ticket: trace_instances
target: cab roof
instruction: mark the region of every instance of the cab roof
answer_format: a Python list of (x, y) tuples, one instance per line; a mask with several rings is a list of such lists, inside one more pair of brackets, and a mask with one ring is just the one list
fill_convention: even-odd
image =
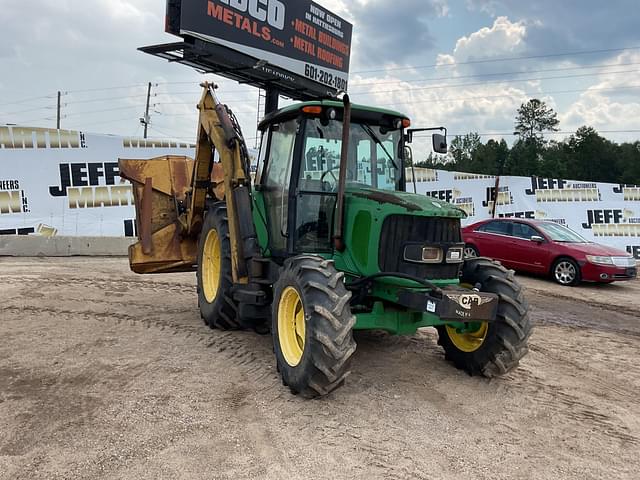
[[(319, 100), (296, 103), (282, 108), (270, 113), (265, 116), (258, 126), (259, 130), (264, 131), (268, 125), (285, 121), (303, 114), (302, 109), (309, 106), (320, 106), (324, 108), (334, 107), (340, 116), (344, 105), (342, 101), (324, 99)], [(357, 104), (351, 104), (352, 112), (352, 119), (364, 121), (380, 116), (404, 119), (408, 119), (407, 115), (396, 111), (375, 107)]]

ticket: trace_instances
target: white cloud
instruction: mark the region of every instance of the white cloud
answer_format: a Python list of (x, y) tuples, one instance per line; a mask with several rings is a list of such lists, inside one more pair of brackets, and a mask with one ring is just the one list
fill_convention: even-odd
[(496, 17), (496, 12), (499, 7), (497, 1), (493, 0), (466, 0), (466, 4), (467, 8), (471, 11), (478, 11), (483, 12), (493, 17)]
[(457, 40), (452, 57), (458, 62), (472, 59), (504, 56), (506, 54), (512, 54), (522, 52), (526, 49), (525, 38), (526, 40), (527, 28), (523, 21), (515, 22), (511, 22), (507, 17), (501, 16), (496, 18), (491, 27), (484, 27), (468, 36), (464, 36)]
[[(465, 134), (470, 132), (489, 133), (496, 132), (511, 133), (517, 108), (529, 99), (522, 89), (504, 84), (491, 84), (469, 87), (458, 87), (446, 81), (436, 83), (432, 82), (425, 88), (391, 73), (385, 76), (361, 78), (357, 77), (352, 79), (352, 98), (354, 102), (380, 106), (401, 111), (411, 117), (413, 127), (423, 127), (446, 126), (450, 134)], [(430, 151), (430, 140), (423, 139), (416, 142), (413, 148), (415, 159), (424, 159)], [(484, 142), (492, 137), (484, 137)]]
[[(0, 122), (27, 123), (36, 126), (53, 126), (55, 122), (55, 104), (56, 90), (70, 93), (63, 96), (62, 127), (128, 135), (141, 132), (139, 121), (145, 106), (146, 82), (154, 83), (153, 91), (159, 93), (152, 100), (153, 109), (163, 114), (153, 113), (150, 136), (194, 137), (197, 114), (195, 107), (199, 97), (199, 83), (205, 78), (192, 69), (143, 54), (135, 50), (140, 46), (180, 40), (163, 32), (165, 4), (156, 0), (96, 0), (89, 5), (82, 0), (33, 0), (28, 7), (22, 2), (1, 2), (0, 15), (0, 57), (3, 63), (3, 71), (12, 73), (3, 77), (0, 87)], [(257, 93), (255, 89), (214, 77), (221, 85), (220, 96), (237, 110), (248, 137), (253, 137), (256, 120)], [(26, 21), (26, 11), (35, 13)]]
[(456, 59), (453, 55), (447, 54), (439, 54), (438, 53), (436, 62), (438, 66), (446, 66), (453, 65), (456, 63)]
[(435, 6), (439, 17), (445, 17), (449, 15), (450, 11), (448, 4), (446, 0), (438, 0), (434, 1), (434, 8)]
[[(560, 116), (564, 129), (574, 130), (584, 125), (592, 126), (598, 130), (630, 130), (633, 125), (640, 116), (640, 82), (637, 71), (629, 71), (627, 66), (610, 71), (627, 71), (629, 72), (623, 74), (603, 73), (598, 76), (593, 84), (564, 112)], [(619, 64), (640, 63), (640, 53), (626, 52), (617, 57), (612, 64)], [(631, 140), (637, 139), (637, 133), (627, 134), (602, 134), (609, 138), (619, 138)]]

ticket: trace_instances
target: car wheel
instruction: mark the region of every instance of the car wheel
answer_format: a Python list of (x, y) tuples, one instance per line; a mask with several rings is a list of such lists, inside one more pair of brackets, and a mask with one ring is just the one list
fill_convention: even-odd
[(475, 246), (468, 244), (466, 244), (464, 248), (464, 258), (474, 258), (479, 256), (479, 252)]
[(559, 258), (554, 264), (552, 268), (552, 275), (554, 280), (561, 285), (568, 286), (577, 285), (580, 281), (580, 269), (577, 263), (573, 260), (569, 258)]

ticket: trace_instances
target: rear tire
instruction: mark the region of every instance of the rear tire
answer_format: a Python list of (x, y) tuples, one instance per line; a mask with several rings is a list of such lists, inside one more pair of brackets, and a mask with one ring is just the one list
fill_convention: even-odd
[(242, 328), (238, 316), (238, 308), (231, 295), (231, 290), (233, 286), (232, 276), (231, 257), (227, 212), (224, 202), (210, 203), (204, 220), (199, 240), (197, 276), (198, 303), (201, 315), (205, 323), (211, 328), (217, 328), (226, 330)]
[(487, 258), (471, 258), (465, 262), (460, 283), (474, 285), (480, 284), (480, 291), (494, 293), (499, 296), (497, 316), (493, 322), (482, 322), (478, 331), (467, 334), (456, 334), (454, 328), (443, 326), (437, 326), (439, 335), (438, 344), (442, 346), (445, 352), (445, 358), (453, 363), (456, 367), (465, 371), (471, 375), (483, 375), (489, 378), (503, 375), (517, 367), (521, 358), (528, 352), (528, 339), (533, 328), (528, 314), (528, 305), (523, 294), (523, 289), (515, 279), (512, 271), (506, 269), (498, 263)]
[(302, 255), (286, 260), (279, 279), (274, 286), (274, 299), (272, 309), (272, 333), (277, 365), (284, 385), (288, 386), (292, 392), (310, 398), (326, 395), (342, 385), (349, 373), (350, 361), (356, 347), (352, 333), (356, 320), (350, 309), (351, 293), (346, 290), (343, 281), (344, 274), (336, 270), (333, 261), (310, 255)]

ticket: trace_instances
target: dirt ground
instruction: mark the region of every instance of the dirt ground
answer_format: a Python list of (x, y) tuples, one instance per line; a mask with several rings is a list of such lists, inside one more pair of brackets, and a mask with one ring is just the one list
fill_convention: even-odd
[(524, 277), (536, 329), (530, 341), (530, 352), (517, 370), (496, 381), (470, 377), (447, 364), (430, 328), (411, 338), (362, 333), (356, 337), (358, 348), (347, 384), (325, 399), (307, 401), (291, 395), (276, 375), (270, 337), (244, 332), (211, 331), (202, 324), (197, 309), (194, 278), (190, 273), (141, 277), (129, 272), (126, 259), (0, 259), (0, 479), (114, 478), (317, 479), (556, 479), (637, 478), (640, 467), (640, 281), (564, 289), (544, 280)]

